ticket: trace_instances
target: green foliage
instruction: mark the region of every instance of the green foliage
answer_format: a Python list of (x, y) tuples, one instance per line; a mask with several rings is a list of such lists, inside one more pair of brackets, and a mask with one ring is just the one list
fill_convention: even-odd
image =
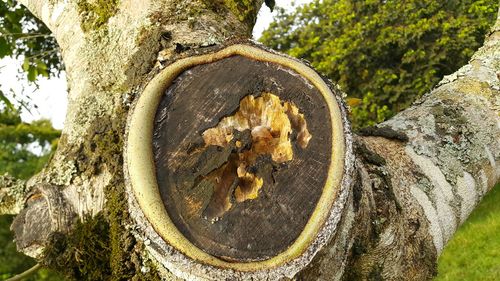
[[(3, 101), (3, 105), (0, 101), (0, 174), (8, 173), (18, 178), (27, 179), (41, 169), (55, 148), (60, 132), (54, 129), (51, 125), (49, 121), (45, 120), (36, 121), (30, 124), (21, 121), (19, 110), (7, 101)], [(13, 236), (9, 229), (13, 216), (0, 216), (0, 279), (3, 280), (26, 270), (35, 264), (34, 260), (17, 252), (13, 240)], [(61, 280), (61, 277), (54, 273), (43, 269), (31, 276), (28, 280), (37, 280), (52, 281)], [(39, 149), (38, 153), (34, 153), (32, 149)]]
[(12, 109), (14, 108), (13, 104), (10, 101), (3, 92), (3, 91), (0, 90), (0, 104), (3, 103), (7, 108)]
[[(49, 120), (39, 120), (29, 124), (21, 121), (19, 110), (9, 107), (4, 107), (0, 112), (0, 174), (7, 173), (21, 179), (27, 179), (41, 169), (50, 156), (51, 152), (56, 147), (58, 138), (60, 135), (60, 131), (54, 129)], [(38, 150), (36, 154), (33, 150)]]
[(409, 106), (414, 100), (430, 90), (442, 77), (455, 71), (469, 60), (475, 50), (481, 46), (485, 35), (496, 18), (498, 0), (454, 0), (446, 1), (424, 0), (401, 1), (397, 0), (366, 0), (362, 1), (344, 0), (316, 0), (310, 4), (299, 8), (293, 14), (287, 14), (283, 9), (279, 10), (277, 19), (263, 34), (260, 40), (266, 45), (294, 56), (310, 61), (315, 68), (339, 84), (350, 97), (362, 99), (361, 107), (353, 110), (353, 127), (359, 128), (381, 120)]
[(0, 59), (6, 57), (10, 57), (22, 59), (22, 68), (26, 75), (28, 81), (35, 82), (38, 76), (49, 77), (58, 75), (63, 68), (62, 62), (55, 38), (51, 34), (50, 30), (40, 21), (28, 12), (26, 8), (22, 6), (14, 0), (0, 1)]
[(500, 185), (497, 185), (493, 190), (488, 193), (464, 224), (460, 227), (451, 241), (447, 245), (439, 259), (438, 268), (438, 275), (435, 281), (470, 280), (477, 280), (492, 281), (497, 280), (500, 275), (500, 203)]
[[(387, 105), (379, 105), (375, 97), (374, 93), (369, 92), (361, 99), (348, 99), (348, 103), (351, 108), (351, 121), (355, 124), (363, 124), (363, 126), (372, 126), (383, 121), (387, 118), (391, 116), (391, 112)], [(349, 102), (352, 100), (357, 100), (356, 103)]]

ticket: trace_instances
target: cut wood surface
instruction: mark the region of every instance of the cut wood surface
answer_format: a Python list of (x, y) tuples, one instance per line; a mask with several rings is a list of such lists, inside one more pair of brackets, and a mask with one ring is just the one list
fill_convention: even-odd
[(223, 268), (253, 271), (277, 267), (282, 271), (291, 266), (285, 263), (294, 260), (295, 271), (306, 264), (327, 238), (334, 234), (334, 227), (341, 217), (332, 210), (343, 204), (345, 196), (341, 196), (341, 182), (351, 177), (345, 164), (345, 150), (350, 148), (345, 112), (337, 100), (338, 96), (319, 75), (302, 62), (249, 44), (236, 44), (225, 47), (213, 48), (203, 54), (182, 59), (164, 69), (150, 82), (137, 102), (130, 118), (127, 159), (130, 184), (141, 210), (159, 235), (186, 257)]
[[(331, 156), (331, 122), (324, 98), (309, 82), (297, 74), (278, 65), (253, 60), (240, 56), (233, 56), (214, 63), (197, 66), (185, 72), (175, 80), (161, 101), (156, 118), (154, 145), (157, 177), (162, 198), (173, 221), (183, 234), (199, 247), (212, 254), (225, 259), (248, 260), (262, 260), (284, 251), (296, 240), (310, 218), (325, 185)], [(263, 108), (274, 106), (270, 100), (264, 100), (266, 93), (271, 93), (280, 99), (279, 106), (285, 102), (293, 102), (305, 117), (311, 137), (307, 147), (301, 148), (297, 141), (297, 129), (284, 137), (291, 140), (292, 155), (286, 161), (273, 159), (270, 152), (257, 155), (255, 145), (270, 146), (280, 141), (280, 130), (284, 129), (281, 123), (271, 124), (279, 115), (261, 108), (245, 108), (249, 116), (241, 122), (253, 123), (246, 129), (235, 121), (234, 127), (235, 133), (227, 145), (207, 145), (203, 138), (203, 133), (217, 126), (222, 120), (242, 110), (240, 105), (248, 96), (261, 101)], [(238, 187), (252, 189), (252, 183), (262, 178), (263, 183), (252, 199), (240, 200), (236, 198)], [(256, 178), (243, 181), (253, 173)], [(245, 153), (255, 154), (243, 159)], [(284, 146), (278, 143), (275, 150)], [(282, 112), (288, 121), (286, 113)]]

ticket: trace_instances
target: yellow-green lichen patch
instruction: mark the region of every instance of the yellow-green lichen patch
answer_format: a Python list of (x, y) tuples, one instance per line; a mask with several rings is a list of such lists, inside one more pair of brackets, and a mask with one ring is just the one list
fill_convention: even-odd
[(224, 10), (228, 11), (235, 15), (238, 20), (243, 23), (249, 27), (252, 27), (255, 23), (257, 17), (258, 9), (261, 6), (256, 5), (255, 1), (249, 0), (219, 0), (215, 1), (211, 0), (202, 0), (204, 5), (209, 9), (219, 13)]
[(98, 29), (104, 26), (108, 21), (111, 17), (115, 15), (118, 9), (119, 0), (108, 0), (110, 1), (100, 0), (93, 1), (85, 0), (80, 0), (77, 2), (78, 10), (82, 18), (81, 25), (82, 30), (85, 32)]
[(231, 12), (237, 16), (240, 21), (248, 25), (252, 25), (255, 23), (258, 11), (254, 1), (250, 0), (224, 0), (225, 5), (229, 8)]

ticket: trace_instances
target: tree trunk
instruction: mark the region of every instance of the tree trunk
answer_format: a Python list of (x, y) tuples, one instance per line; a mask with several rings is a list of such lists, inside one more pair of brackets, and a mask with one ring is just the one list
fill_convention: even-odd
[[(433, 91), (393, 118), (356, 136), (351, 135), (338, 89), (325, 81), (302, 62), (280, 55), (247, 41), (262, 1), (110, 1), (63, 1), (23, 0), (24, 4), (52, 30), (61, 48), (69, 84), (69, 108), (58, 150), (45, 169), (25, 184), (10, 178), (1, 178), (0, 212), (18, 214), (13, 225), (19, 250), (39, 260), (42, 264), (79, 279), (148, 279), (231, 280), (236, 279), (279, 280), (400, 279), (404, 276), (416, 280), (430, 279), (436, 272), (436, 261), (445, 244), (482, 198), (500, 180), (500, 19), (483, 45), (466, 66), (444, 79)], [(241, 120), (250, 120), (252, 110), (274, 118), (275, 124), (262, 117), (257, 125), (242, 125)], [(234, 91), (234, 95), (217, 99), (216, 90), (224, 93)], [(312, 98), (308, 101), (300, 96), (299, 92)], [(329, 111), (331, 119), (321, 120)], [(280, 215), (278, 205), (287, 210)]]

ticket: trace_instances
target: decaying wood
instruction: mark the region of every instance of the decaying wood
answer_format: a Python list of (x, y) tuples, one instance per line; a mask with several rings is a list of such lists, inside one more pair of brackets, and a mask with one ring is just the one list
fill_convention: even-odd
[[(325, 182), (331, 156), (328, 152), (331, 148), (331, 128), (328, 109), (323, 104), (321, 94), (308, 83), (281, 68), (242, 57), (231, 57), (220, 62), (196, 67), (178, 77), (174, 82), (174, 86), (163, 99), (158, 111), (154, 143), (160, 191), (168, 211), (172, 218), (183, 234), (192, 237), (200, 247), (216, 256), (244, 260), (263, 260), (285, 250), (296, 239), (307, 222), (318, 200)], [(217, 145), (206, 146), (202, 134), (214, 127), (225, 117), (233, 115), (241, 101), (248, 96), (257, 98), (264, 93), (273, 93), (285, 101), (292, 101), (306, 114), (312, 138), (307, 149), (303, 149), (294, 141), (293, 152), (286, 161), (275, 160), (267, 153), (257, 156), (254, 163), (249, 162), (249, 156), (243, 156), (246, 150), (249, 154), (253, 143), (250, 129), (240, 130), (241, 137), (234, 137), (227, 146)], [(248, 186), (260, 178), (263, 182), (255, 199), (238, 202), (230, 196), (237, 196), (237, 186), (242, 186), (240, 177), (237, 184), (233, 175), (237, 177), (238, 157), (245, 157), (249, 167), (238, 167), (248, 172), (247, 177), (253, 177), (248, 171), (253, 170), (258, 179), (249, 179)], [(210, 174), (223, 172), (222, 167), (227, 171), (221, 180), (221, 188), (228, 188), (219, 201), (213, 201), (212, 189), (217, 188), (216, 179), (210, 178), (221, 176)], [(271, 144), (274, 139), (261, 141), (263, 145)], [(284, 138), (297, 138), (297, 132)], [(266, 124), (256, 125), (267, 129)], [(262, 109), (255, 114), (261, 116)], [(259, 131), (253, 130), (254, 137)], [(226, 163), (234, 167), (222, 166)], [(229, 190), (234, 183), (234, 191)], [(238, 140), (241, 147), (235, 146)], [(227, 202), (230, 207), (222, 206)], [(286, 113), (282, 113), (288, 121)]]
[[(18, 249), (43, 261), (54, 232), (71, 238), (77, 221), (89, 221), (98, 214), (106, 219), (98, 222), (109, 226), (109, 235), (103, 238), (109, 250), (99, 263), (109, 274), (121, 279), (150, 278), (206, 280), (237, 279), (273, 280), (284, 277), (302, 280), (379, 279), (400, 280), (402, 276), (417, 280), (430, 279), (435, 273), (436, 260), (448, 240), (473, 209), (500, 178), (500, 19), (494, 26), (484, 45), (475, 55), (469, 64), (443, 80), (439, 86), (408, 109), (354, 139), (355, 152), (346, 155), (346, 167), (355, 164), (352, 180), (343, 182), (344, 193), (334, 203), (330, 217), (335, 219), (333, 224), (326, 223), (323, 228), (330, 234), (319, 232), (312, 243), (316, 248), (303, 259), (286, 263), (284, 267), (242, 271), (207, 265), (187, 257), (169, 245), (148, 221), (131, 191), (126, 189), (123, 162), (125, 129), (130, 108), (147, 84), (158, 76), (162, 69), (181, 59), (207, 53), (207, 46), (214, 45), (219, 48), (230, 38), (248, 36), (254, 18), (262, 1), (256, 1), (248, 10), (249, 16), (229, 7), (231, 1), (222, 1), (209, 5), (203, 1), (120, 1), (103, 26), (88, 27), (89, 11), (83, 11), (76, 1), (23, 0), (24, 4), (45, 22), (54, 33), (60, 45), (69, 81), (69, 109), (58, 151), (47, 167), (27, 184), (5, 177), (0, 179), (1, 213), (18, 213), (14, 227)], [(218, 115), (208, 116), (210, 125), (202, 127), (203, 131), (215, 127), (224, 115), (231, 116), (239, 107), (240, 97)], [(322, 136), (315, 127), (324, 126), (305, 112), (305, 118), (312, 137), (308, 149), (314, 148), (315, 138)], [(68, 260), (65, 266), (78, 269), (86, 255), (81, 255), (80, 259)], [(247, 201), (241, 200), (225, 211), (240, 210)], [(296, 101), (301, 114), (307, 104), (302, 105)], [(300, 148), (295, 148), (293, 157), (300, 156)], [(259, 195), (265, 194), (266, 187), (262, 185)], [(299, 223), (292, 228), (301, 228)]]

